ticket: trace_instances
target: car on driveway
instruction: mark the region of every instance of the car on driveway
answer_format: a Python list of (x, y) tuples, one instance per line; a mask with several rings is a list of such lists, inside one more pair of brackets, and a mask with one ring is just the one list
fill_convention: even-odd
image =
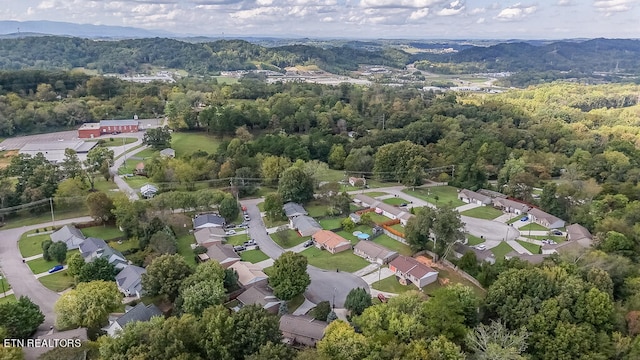
[(482, 251), (485, 250), (486, 250), (486, 245), (482, 244), (478, 244), (480, 245), (476, 245), (475, 248)]
[(530, 217), (526, 216), (522, 218), (521, 217), (520, 221), (525, 222), (529, 220), (529, 218)]
[(240, 245), (238, 246), (234, 246), (234, 248), (233, 248), (235, 252), (240, 252), (246, 250), (245, 246)]
[(224, 233), (227, 235), (235, 235), (236, 233), (236, 231), (234, 230), (229, 230)]
[(48, 270), (48, 273), (52, 273), (62, 270), (64, 268), (63, 265), (57, 265), (52, 268)]
[(313, 241), (311, 240), (307, 240), (303, 245), (303, 247), (307, 248), (313, 245)]
[(249, 216), (250, 215), (245, 214), (244, 216), (244, 220), (246, 221), (250, 221), (251, 220)]
[(564, 234), (561, 231), (557, 230), (553, 230), (552, 233), (553, 235), (560, 236)]

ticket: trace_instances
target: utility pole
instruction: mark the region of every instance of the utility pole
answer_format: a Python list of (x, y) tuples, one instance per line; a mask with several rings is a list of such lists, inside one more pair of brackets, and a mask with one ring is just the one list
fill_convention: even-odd
[(385, 115), (383, 112), (382, 125), (382, 130), (385, 130)]
[(56, 227), (55, 226), (55, 222), (53, 206), (53, 202), (51, 196), (49, 199), (50, 204), (50, 208), (52, 221), (52, 226)]

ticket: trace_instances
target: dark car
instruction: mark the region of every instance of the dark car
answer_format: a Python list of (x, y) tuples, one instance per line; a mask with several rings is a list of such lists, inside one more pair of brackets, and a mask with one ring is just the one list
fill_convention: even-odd
[(553, 230), (552, 233), (554, 235), (560, 236), (564, 234), (561, 231), (557, 230)]
[(246, 250), (245, 246), (239, 245), (241, 246), (234, 246), (234, 251), (239, 252)]
[(307, 248), (313, 245), (313, 241), (311, 240), (306, 241), (303, 245), (303, 247)]
[(52, 273), (62, 270), (64, 268), (63, 265), (57, 265), (52, 268), (48, 270), (48, 273)]

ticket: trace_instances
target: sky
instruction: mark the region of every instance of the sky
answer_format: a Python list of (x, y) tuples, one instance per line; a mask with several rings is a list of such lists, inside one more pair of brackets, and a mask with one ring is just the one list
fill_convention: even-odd
[(458, 0), (49, 0), (1, 0), (4, 4), (0, 9), (0, 20), (46, 20), (103, 25), (129, 26), (147, 29), (156, 29), (182, 34), (217, 36), (272, 36), (334, 38), (354, 38), (491, 39), (551, 39), (604, 37), (615, 38), (640, 38), (640, 0), (548, 0), (526, 1)]

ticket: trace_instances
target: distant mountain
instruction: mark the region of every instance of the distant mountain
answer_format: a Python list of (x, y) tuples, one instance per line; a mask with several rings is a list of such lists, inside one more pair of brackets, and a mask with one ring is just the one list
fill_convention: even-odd
[(132, 27), (84, 24), (80, 24), (64, 22), (46, 21), (0, 21), (0, 37), (24, 37), (32, 35), (35, 33), (41, 35), (51, 35), (68, 36), (88, 38), (138, 38), (161, 37), (174, 37), (176, 34), (158, 30), (148, 30)]

